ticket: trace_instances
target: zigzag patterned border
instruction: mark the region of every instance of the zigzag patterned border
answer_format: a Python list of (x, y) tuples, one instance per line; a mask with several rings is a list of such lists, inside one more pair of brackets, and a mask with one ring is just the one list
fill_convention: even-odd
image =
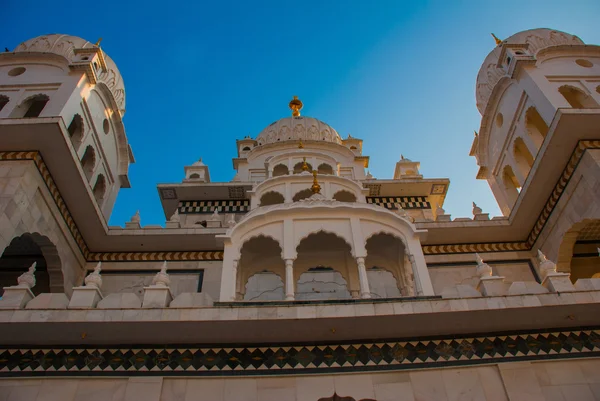
[(223, 260), (223, 251), (203, 251), (199, 252), (147, 252), (95, 253), (90, 253), (87, 261), (117, 262), (124, 261), (207, 261), (218, 261)]
[[(38, 151), (22, 151), (20, 152), (0, 152), (0, 160), (31, 160), (35, 163), (61, 214), (80, 250), (85, 258), (89, 261), (144, 261), (165, 260), (158, 257), (169, 255), (172, 259), (166, 260), (222, 260), (222, 252), (150, 252), (118, 253), (91, 253), (67, 207), (47, 167)], [(568, 163), (539, 216), (526, 241), (522, 242), (493, 243), (451, 244), (423, 245), (423, 251), (426, 255), (485, 252), (524, 251), (531, 249), (544, 227), (567, 185), (583, 155), (587, 149), (600, 149), (600, 140), (579, 141), (570, 158)]]
[(518, 333), (506, 335), (483, 335), (476, 337), (452, 337), (437, 339), (423, 339), (342, 344), (265, 346), (200, 347), (185, 345), (174, 346), (106, 347), (58, 347), (36, 348), (25, 347), (0, 349), (0, 377), (14, 376), (121, 375), (159, 375), (164, 376), (187, 375), (217, 376), (322, 373), (353, 371), (395, 370), (418, 369), (508, 361), (592, 357), (600, 355), (600, 331), (591, 329), (536, 333)]

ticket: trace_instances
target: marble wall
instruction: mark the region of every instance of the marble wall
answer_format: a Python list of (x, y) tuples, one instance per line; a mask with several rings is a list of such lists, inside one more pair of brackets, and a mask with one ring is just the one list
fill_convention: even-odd
[[(107, 295), (113, 293), (134, 293), (143, 299), (143, 287), (150, 285), (155, 274), (160, 270), (162, 264), (161, 260), (151, 262), (102, 262), (102, 294)], [(171, 291), (175, 297), (183, 292), (198, 292), (198, 284), (202, 275), (202, 291), (210, 295), (212, 299), (218, 299), (220, 291), (220, 284), (222, 261), (173, 261), (168, 263), (168, 271), (171, 282)], [(86, 266), (88, 273), (93, 270), (95, 263), (89, 262)]]
[(0, 401), (166, 401), (313, 401), (332, 396), (334, 392), (341, 396), (352, 397), (357, 401), (364, 399), (383, 401), (587, 401), (600, 400), (600, 358), (590, 358), (581, 360), (524, 362), (496, 364), (482, 366), (394, 372), (268, 377), (187, 378), (155, 377), (111, 378), (77, 378), (0, 379)]
[[(476, 268), (475, 264), (466, 264), (464, 265), (437, 265), (428, 267), (435, 294), (438, 295), (442, 293), (444, 289), (454, 287), (460, 284), (465, 284), (477, 287), (480, 278), (476, 274)], [(505, 277), (505, 282), (510, 283), (517, 281), (535, 281), (535, 278), (527, 262), (506, 263), (486, 262), (493, 268), (493, 275)]]

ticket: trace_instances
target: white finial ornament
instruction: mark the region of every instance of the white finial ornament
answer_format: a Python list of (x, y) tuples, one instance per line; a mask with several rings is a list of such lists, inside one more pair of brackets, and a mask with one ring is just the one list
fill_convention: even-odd
[(366, 178), (368, 179), (372, 179), (373, 177), (369, 170), (367, 170)]
[(168, 287), (170, 284), (170, 279), (168, 274), (167, 273), (167, 261), (164, 261), (160, 271), (157, 273), (153, 279), (152, 284), (157, 286)]
[(445, 213), (445, 210), (441, 207), (442, 206), (438, 204), (436, 208), (436, 214), (437, 216), (442, 215), (446, 214)]
[(84, 280), (85, 286), (88, 287), (94, 287), (100, 289), (102, 285), (102, 279), (100, 274), (101, 270), (101, 266), (102, 262), (100, 261), (99, 261), (95, 268), (93, 272), (88, 275)]
[(131, 222), (136, 223), (140, 223), (141, 219), (140, 215), (140, 211), (138, 209), (135, 214), (131, 217)]
[(486, 263), (483, 260), (478, 253), (475, 253), (475, 257), (477, 264), (476, 270), (476, 274), (481, 278), (490, 277), (492, 276), (492, 268)]
[(36, 269), (37, 262), (35, 262), (29, 267), (28, 271), (22, 274), (17, 278), (18, 286), (21, 287), (32, 288), (36, 285), (36, 281), (34, 273)]
[(481, 208), (477, 206), (475, 202), (472, 203), (473, 207), (472, 211), (473, 215), (482, 214), (482, 210)]
[(234, 215), (235, 214), (231, 214), (228, 219), (226, 225), (227, 223), (227, 227), (231, 228), (235, 226), (236, 222)]
[(557, 268), (555, 263), (547, 259), (547, 258), (538, 248), (538, 255), (537, 255), (539, 263), (540, 278), (543, 280), (550, 274), (556, 273), (556, 268)]

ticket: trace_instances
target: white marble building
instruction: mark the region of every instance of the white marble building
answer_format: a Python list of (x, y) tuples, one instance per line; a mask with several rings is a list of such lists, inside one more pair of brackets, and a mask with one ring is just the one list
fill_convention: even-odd
[(422, 177), (419, 162), (400, 157), (390, 178), (374, 178), (368, 173), (369, 157), (362, 154), (362, 139), (342, 136), (327, 123), (302, 114), (303, 103), (295, 96), (289, 104), (292, 113), (270, 124), (259, 134), (238, 140), (232, 182), (211, 182), (209, 168), (201, 160), (185, 168), (182, 182), (157, 186), (167, 222), (162, 226), (142, 226), (139, 213), (122, 227), (107, 226), (119, 189), (129, 187), (128, 166), (135, 161), (124, 130), (125, 86), (115, 63), (96, 44), (68, 35), (48, 35), (25, 41), (13, 51), (0, 54), (0, 282), (0, 400), (108, 400), (309, 401), (600, 400), (600, 47), (583, 43), (577, 36), (548, 29), (533, 29), (496, 42), (476, 78), (476, 100), (483, 119), (470, 151), (479, 166), (477, 178), (487, 180), (504, 215), (492, 218), (473, 203), (473, 217), (452, 217), (442, 209), (449, 179)]

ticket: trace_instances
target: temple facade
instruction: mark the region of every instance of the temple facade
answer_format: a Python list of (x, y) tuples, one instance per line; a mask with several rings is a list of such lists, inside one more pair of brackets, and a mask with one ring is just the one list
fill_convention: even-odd
[(302, 100), (294, 96), (286, 113), (255, 135), (236, 140), (235, 177), (229, 182), (211, 182), (209, 167), (201, 160), (184, 167), (182, 182), (157, 185), (166, 224), (144, 225), (138, 212), (123, 227), (107, 225), (119, 190), (130, 187), (128, 168), (135, 160), (124, 128), (125, 86), (115, 62), (97, 44), (78, 37), (54, 34), (33, 38), (0, 55), (0, 369), (0, 400), (225, 401), (581, 401), (600, 400), (600, 46), (587, 45), (575, 35), (548, 29), (532, 29), (497, 41), (476, 76), (476, 102), (482, 118), (469, 153), (479, 167), (477, 179), (487, 180), (503, 214), (492, 218), (474, 203), (472, 217), (453, 217), (442, 208), (450, 180), (420, 175), (420, 163), (401, 156), (388, 177), (372, 177), (361, 139), (339, 134), (331, 125), (304, 113)]

